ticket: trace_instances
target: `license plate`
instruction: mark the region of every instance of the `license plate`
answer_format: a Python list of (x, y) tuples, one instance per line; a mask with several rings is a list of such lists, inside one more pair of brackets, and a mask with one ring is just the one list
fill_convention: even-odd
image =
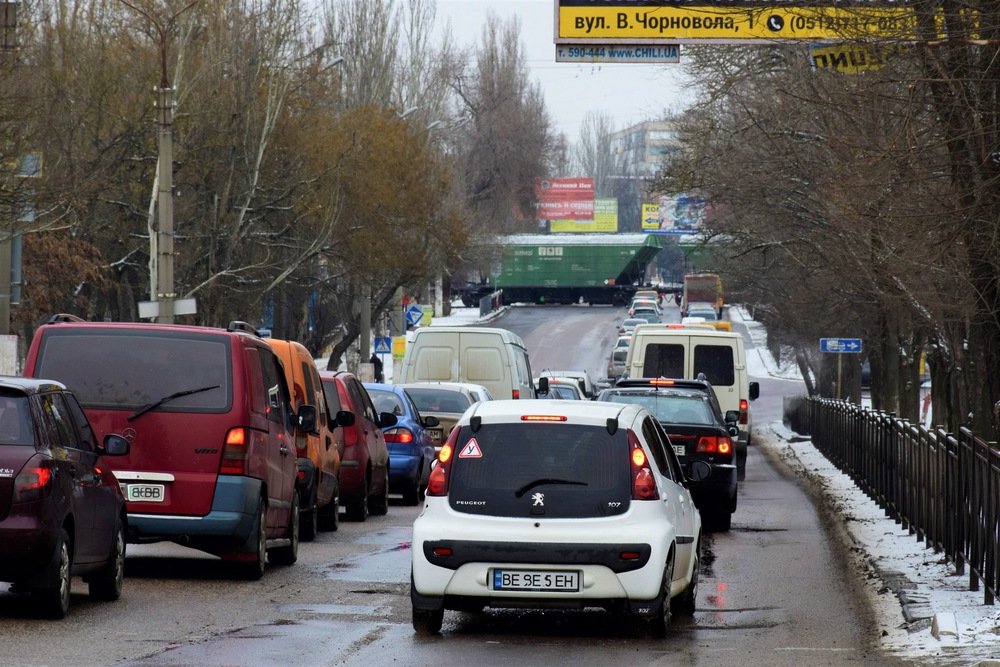
[(672, 445), (675, 454), (679, 457), (685, 456), (685, 446)]
[(429, 429), (430, 434), (433, 442), (436, 443), (440, 443), (442, 439), (442, 430), (438, 429)]
[(164, 502), (165, 498), (164, 489), (166, 488), (161, 484), (128, 484), (126, 487), (126, 500), (136, 502)]
[(522, 570), (492, 569), (493, 590), (502, 591), (535, 591), (578, 592), (580, 588), (580, 571), (546, 570)]

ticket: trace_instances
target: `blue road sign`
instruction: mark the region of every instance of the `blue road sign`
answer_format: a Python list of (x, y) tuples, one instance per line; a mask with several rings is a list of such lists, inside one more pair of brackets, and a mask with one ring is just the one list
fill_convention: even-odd
[(424, 313), (420, 306), (415, 304), (410, 304), (405, 311), (406, 320), (410, 325), (415, 326), (422, 320)]
[(391, 339), (388, 337), (375, 337), (374, 342), (374, 352), (377, 354), (387, 354), (391, 352)]
[(820, 343), (821, 353), (862, 353), (862, 339), (858, 338), (821, 338)]

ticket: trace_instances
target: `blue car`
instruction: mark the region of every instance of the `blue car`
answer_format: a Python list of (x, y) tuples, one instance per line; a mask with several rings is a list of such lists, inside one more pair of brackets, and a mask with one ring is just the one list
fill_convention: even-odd
[(376, 413), (389, 412), (397, 417), (397, 424), (383, 429), (390, 460), (389, 492), (402, 494), (404, 504), (416, 505), (426, 485), (432, 462), (435, 456), (435, 449), (430, 433), (425, 429), (439, 425), (435, 416), (422, 417), (410, 398), (404, 390), (394, 385), (378, 383), (363, 383), (373, 402)]

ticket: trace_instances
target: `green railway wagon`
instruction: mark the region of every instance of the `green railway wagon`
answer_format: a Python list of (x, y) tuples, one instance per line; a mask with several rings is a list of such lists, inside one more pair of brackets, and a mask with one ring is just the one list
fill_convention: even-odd
[(493, 275), (493, 285), (502, 290), (504, 302), (555, 303), (590, 303), (625, 304), (643, 282), (647, 266), (662, 248), (659, 236), (643, 234), (554, 234), (550, 235), (517, 235), (498, 238), (502, 251), (499, 273)]

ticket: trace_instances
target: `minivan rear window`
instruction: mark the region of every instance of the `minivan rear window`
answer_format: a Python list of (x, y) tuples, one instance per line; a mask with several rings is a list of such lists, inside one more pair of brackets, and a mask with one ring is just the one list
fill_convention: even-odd
[(156, 409), (163, 412), (228, 412), (231, 404), (232, 367), (228, 337), (155, 331), (69, 330), (47, 332), (39, 350), (34, 376), (59, 380), (72, 390), (85, 408), (135, 410), (180, 392), (191, 391), (192, 393), (171, 399)]
[(631, 494), (627, 436), (624, 429), (618, 429), (612, 436), (604, 426), (538, 422), (540, 423), (484, 424), (475, 434), (467, 426), (460, 431), (449, 471), (449, 501), (452, 508), (465, 513), (495, 516), (538, 518), (566, 518), (601, 517), (622, 514), (628, 510)]
[(733, 349), (730, 345), (695, 345), (693, 371), (695, 378), (700, 373), (704, 373), (710, 383), (715, 386), (731, 386), (735, 384), (735, 375)]
[(642, 377), (649, 378), (663, 377), (670, 378), (684, 378), (685, 368), (684, 362), (685, 346), (680, 344), (651, 343), (646, 346), (643, 366)]

